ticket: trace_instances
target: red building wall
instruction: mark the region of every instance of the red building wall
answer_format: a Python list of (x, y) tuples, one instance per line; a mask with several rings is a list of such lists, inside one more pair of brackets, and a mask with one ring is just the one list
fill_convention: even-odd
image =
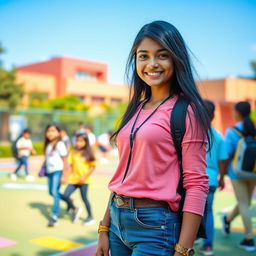
[(86, 72), (91, 74), (98, 80), (106, 82), (107, 80), (107, 64), (90, 61), (68, 57), (58, 57), (50, 59), (50, 60), (28, 65), (20, 66), (16, 69), (19, 71), (52, 75), (56, 78), (56, 96), (61, 96), (65, 95), (66, 90), (65, 89), (65, 78), (75, 78), (78, 71)]

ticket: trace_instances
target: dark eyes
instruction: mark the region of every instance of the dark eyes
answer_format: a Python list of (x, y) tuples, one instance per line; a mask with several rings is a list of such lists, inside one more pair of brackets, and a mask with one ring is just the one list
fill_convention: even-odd
[(159, 57), (162, 58), (168, 58), (170, 56), (167, 54), (160, 54)]
[(143, 54), (145, 55), (139, 55), (138, 58), (140, 60), (145, 60), (147, 57), (147, 55)]
[[(157, 56), (159, 59), (165, 59), (169, 58), (169, 55), (166, 53), (162, 53)], [(145, 60), (150, 57), (146, 54), (140, 54), (142, 55), (138, 55), (137, 58), (140, 60)]]

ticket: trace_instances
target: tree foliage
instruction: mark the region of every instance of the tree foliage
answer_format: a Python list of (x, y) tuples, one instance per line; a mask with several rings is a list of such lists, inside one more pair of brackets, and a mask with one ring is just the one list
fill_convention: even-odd
[[(8, 108), (14, 109), (16, 108), (20, 101), (22, 96), (24, 95), (23, 86), (23, 85), (16, 82), (16, 71), (15, 69), (11, 69), (10, 71), (6, 70), (1, 64), (0, 66), (0, 105), (10, 107)], [(0, 55), (4, 52), (4, 48), (0, 45)]]
[(39, 108), (55, 109), (64, 110), (80, 110), (80, 111), (84, 110), (88, 110), (89, 106), (88, 106), (84, 104), (80, 101), (79, 97), (71, 95), (68, 95), (60, 97), (54, 99), (46, 100), (45, 101), (42, 97), (40, 100), (38, 96), (37, 99), (38, 100), (33, 100), (30, 105), (30, 107)]
[(253, 79), (256, 80), (256, 61), (252, 61), (251, 60), (250, 65), (253, 71)]

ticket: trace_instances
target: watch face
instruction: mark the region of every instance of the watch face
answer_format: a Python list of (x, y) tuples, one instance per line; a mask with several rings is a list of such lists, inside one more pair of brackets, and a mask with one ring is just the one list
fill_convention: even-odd
[(195, 252), (193, 248), (189, 248), (191, 249), (188, 249), (187, 254), (187, 256), (192, 256), (196, 253)]

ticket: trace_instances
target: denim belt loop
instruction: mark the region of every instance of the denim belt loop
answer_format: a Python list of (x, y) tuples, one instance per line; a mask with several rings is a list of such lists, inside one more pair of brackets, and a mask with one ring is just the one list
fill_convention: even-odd
[(134, 206), (134, 199), (132, 196), (129, 201), (129, 206), (131, 211), (134, 212), (135, 211)]

